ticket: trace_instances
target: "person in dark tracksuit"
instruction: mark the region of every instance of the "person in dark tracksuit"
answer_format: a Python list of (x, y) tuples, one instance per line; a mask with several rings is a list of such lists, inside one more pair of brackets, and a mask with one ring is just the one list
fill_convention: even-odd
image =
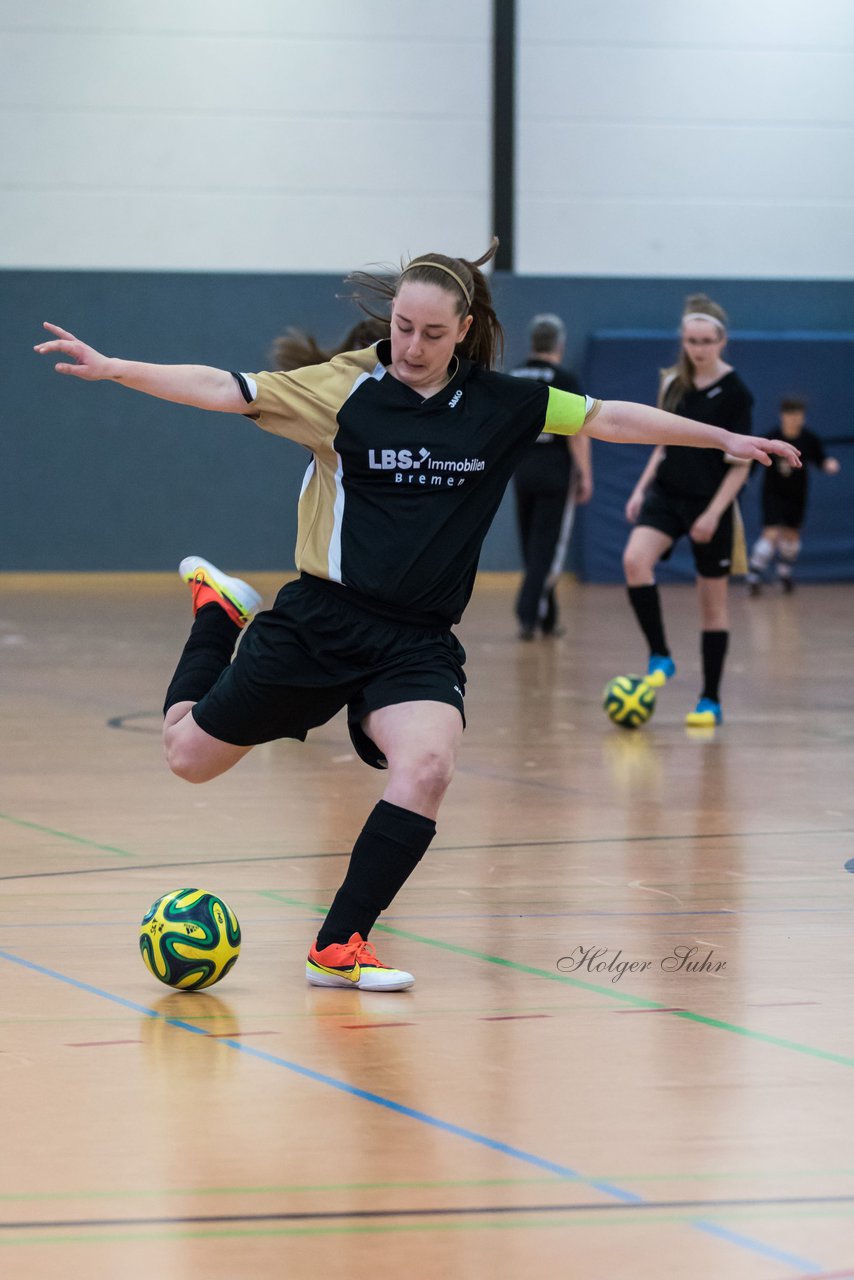
[[(572, 530), (575, 507), (588, 501), (593, 491), (589, 440), (581, 435), (562, 439), (543, 431), (527, 449), (515, 473), (514, 482), (517, 522), (525, 572), (515, 604), (520, 640), (532, 640), (538, 629), (545, 636), (561, 634), (555, 590), (564, 564)], [(575, 376), (562, 365), (565, 349), (565, 325), (556, 314), (539, 314), (530, 323), (530, 355), (523, 364), (512, 370), (513, 376), (541, 381), (560, 390), (581, 395), (581, 388)]]

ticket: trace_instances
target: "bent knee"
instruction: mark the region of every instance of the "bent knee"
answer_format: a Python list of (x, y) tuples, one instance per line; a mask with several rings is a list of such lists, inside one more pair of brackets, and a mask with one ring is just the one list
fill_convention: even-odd
[(626, 579), (630, 584), (646, 581), (653, 582), (655, 563), (646, 553), (640, 551), (629, 544), (623, 554), (623, 568)]
[(174, 775), (185, 781), (196, 784), (202, 783), (215, 776), (193, 753), (188, 751), (179, 744), (165, 742), (164, 749), (167, 766)]
[(403, 764), (400, 772), (413, 792), (429, 800), (437, 801), (443, 797), (453, 777), (455, 764), (455, 753), (435, 751), (421, 755)]

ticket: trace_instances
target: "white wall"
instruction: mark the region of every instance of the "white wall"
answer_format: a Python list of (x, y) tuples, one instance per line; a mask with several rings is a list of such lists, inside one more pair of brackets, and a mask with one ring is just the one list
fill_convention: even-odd
[(698, 4), (676, 0), (519, 0), (517, 271), (534, 274), (733, 277), (853, 278), (854, 268), (854, 5), (851, 0), (716, 0)]
[(491, 11), (489, 0), (431, 0), (428, 7), (398, 0), (0, 0), (0, 267), (335, 271), (433, 249), (475, 257), (487, 246), (490, 237)]
[[(152, 0), (0, 0), (0, 267), (342, 272), (355, 266), (434, 248), (474, 256), (489, 243), (491, 214), (491, 0)], [(518, 0), (517, 271), (528, 274), (854, 279), (854, 0)]]

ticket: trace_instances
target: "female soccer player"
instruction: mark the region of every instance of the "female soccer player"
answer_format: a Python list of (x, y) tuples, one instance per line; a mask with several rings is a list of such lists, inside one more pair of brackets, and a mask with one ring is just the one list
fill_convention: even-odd
[(150, 365), (104, 356), (56, 325), (35, 351), (63, 356), (56, 371), (87, 380), (109, 380), (166, 400), (253, 417), (261, 428), (302, 443), (313, 453), (300, 498), (296, 562), (301, 577), (282, 588), (272, 609), (256, 615), (232, 661), (235, 640), (261, 601), (252, 588), (195, 556), (184, 559), (179, 570), (192, 589), (195, 621), (165, 699), (164, 743), (168, 764), (178, 776), (198, 784), (234, 767), (255, 744), (286, 736), (300, 740), (347, 705), (350, 734), (362, 760), (389, 773), (385, 790), (354, 845), (348, 871), (307, 958), (306, 977), (315, 985), (394, 991), (412, 986), (412, 974), (381, 964), (367, 938), (378, 915), (386, 910), (429, 846), (463, 732), (464, 650), (452, 632), (471, 594), (481, 545), (520, 456), (542, 430), (572, 435), (583, 430), (601, 440), (696, 445), (767, 463), (774, 452), (798, 466), (797, 450), (782, 440), (772, 445), (642, 406), (593, 400), (492, 371), (502, 334), (480, 266), (494, 255), (495, 245), (477, 262), (432, 253), (416, 258), (390, 279), (357, 275), (356, 284), (391, 303), (391, 340), (294, 372), (233, 373), (211, 367)]
[[(655, 569), (657, 562), (668, 557), (678, 538), (688, 535), (694, 559), (701, 618), (702, 691), (696, 707), (685, 717), (688, 727), (710, 727), (721, 723), (720, 685), (729, 638), (727, 586), (731, 570), (734, 532), (742, 533), (732, 504), (749, 475), (744, 453), (727, 445), (722, 453), (711, 449), (689, 449), (664, 441), (653, 452), (627, 504), (626, 516), (635, 526), (626, 545), (623, 562), (630, 602), (649, 647), (648, 681), (659, 687), (675, 674), (676, 668), (666, 641)], [(693, 420), (727, 429), (731, 437), (750, 433), (753, 397), (731, 365), (722, 359), (727, 340), (727, 318), (722, 308), (702, 294), (686, 298), (681, 324), (681, 351), (677, 365), (663, 371), (659, 402), (663, 408)]]

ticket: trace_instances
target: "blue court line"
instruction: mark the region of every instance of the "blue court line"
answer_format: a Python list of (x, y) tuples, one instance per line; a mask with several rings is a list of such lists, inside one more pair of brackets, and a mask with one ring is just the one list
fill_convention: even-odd
[[(438, 1130), (466, 1140), (539, 1169), (582, 1184), (629, 1205), (644, 1205), (645, 1198), (605, 1180), (592, 1179), (567, 1166), (540, 1157), (521, 1149), (351, 1085), (344, 1081), (233, 1039), (216, 1037), (216, 1043), (275, 1066), (281, 1067), (315, 1083), (322, 1084)], [(205, 1029), (179, 1019), (164, 1016), (155, 1010), (0, 949), (1, 959), (111, 1002), (195, 1035), (210, 1038)], [(703, 1232), (800, 1271), (820, 1271), (820, 1264), (777, 1249), (765, 1242), (702, 1219), (693, 1219), (687, 1224)]]

